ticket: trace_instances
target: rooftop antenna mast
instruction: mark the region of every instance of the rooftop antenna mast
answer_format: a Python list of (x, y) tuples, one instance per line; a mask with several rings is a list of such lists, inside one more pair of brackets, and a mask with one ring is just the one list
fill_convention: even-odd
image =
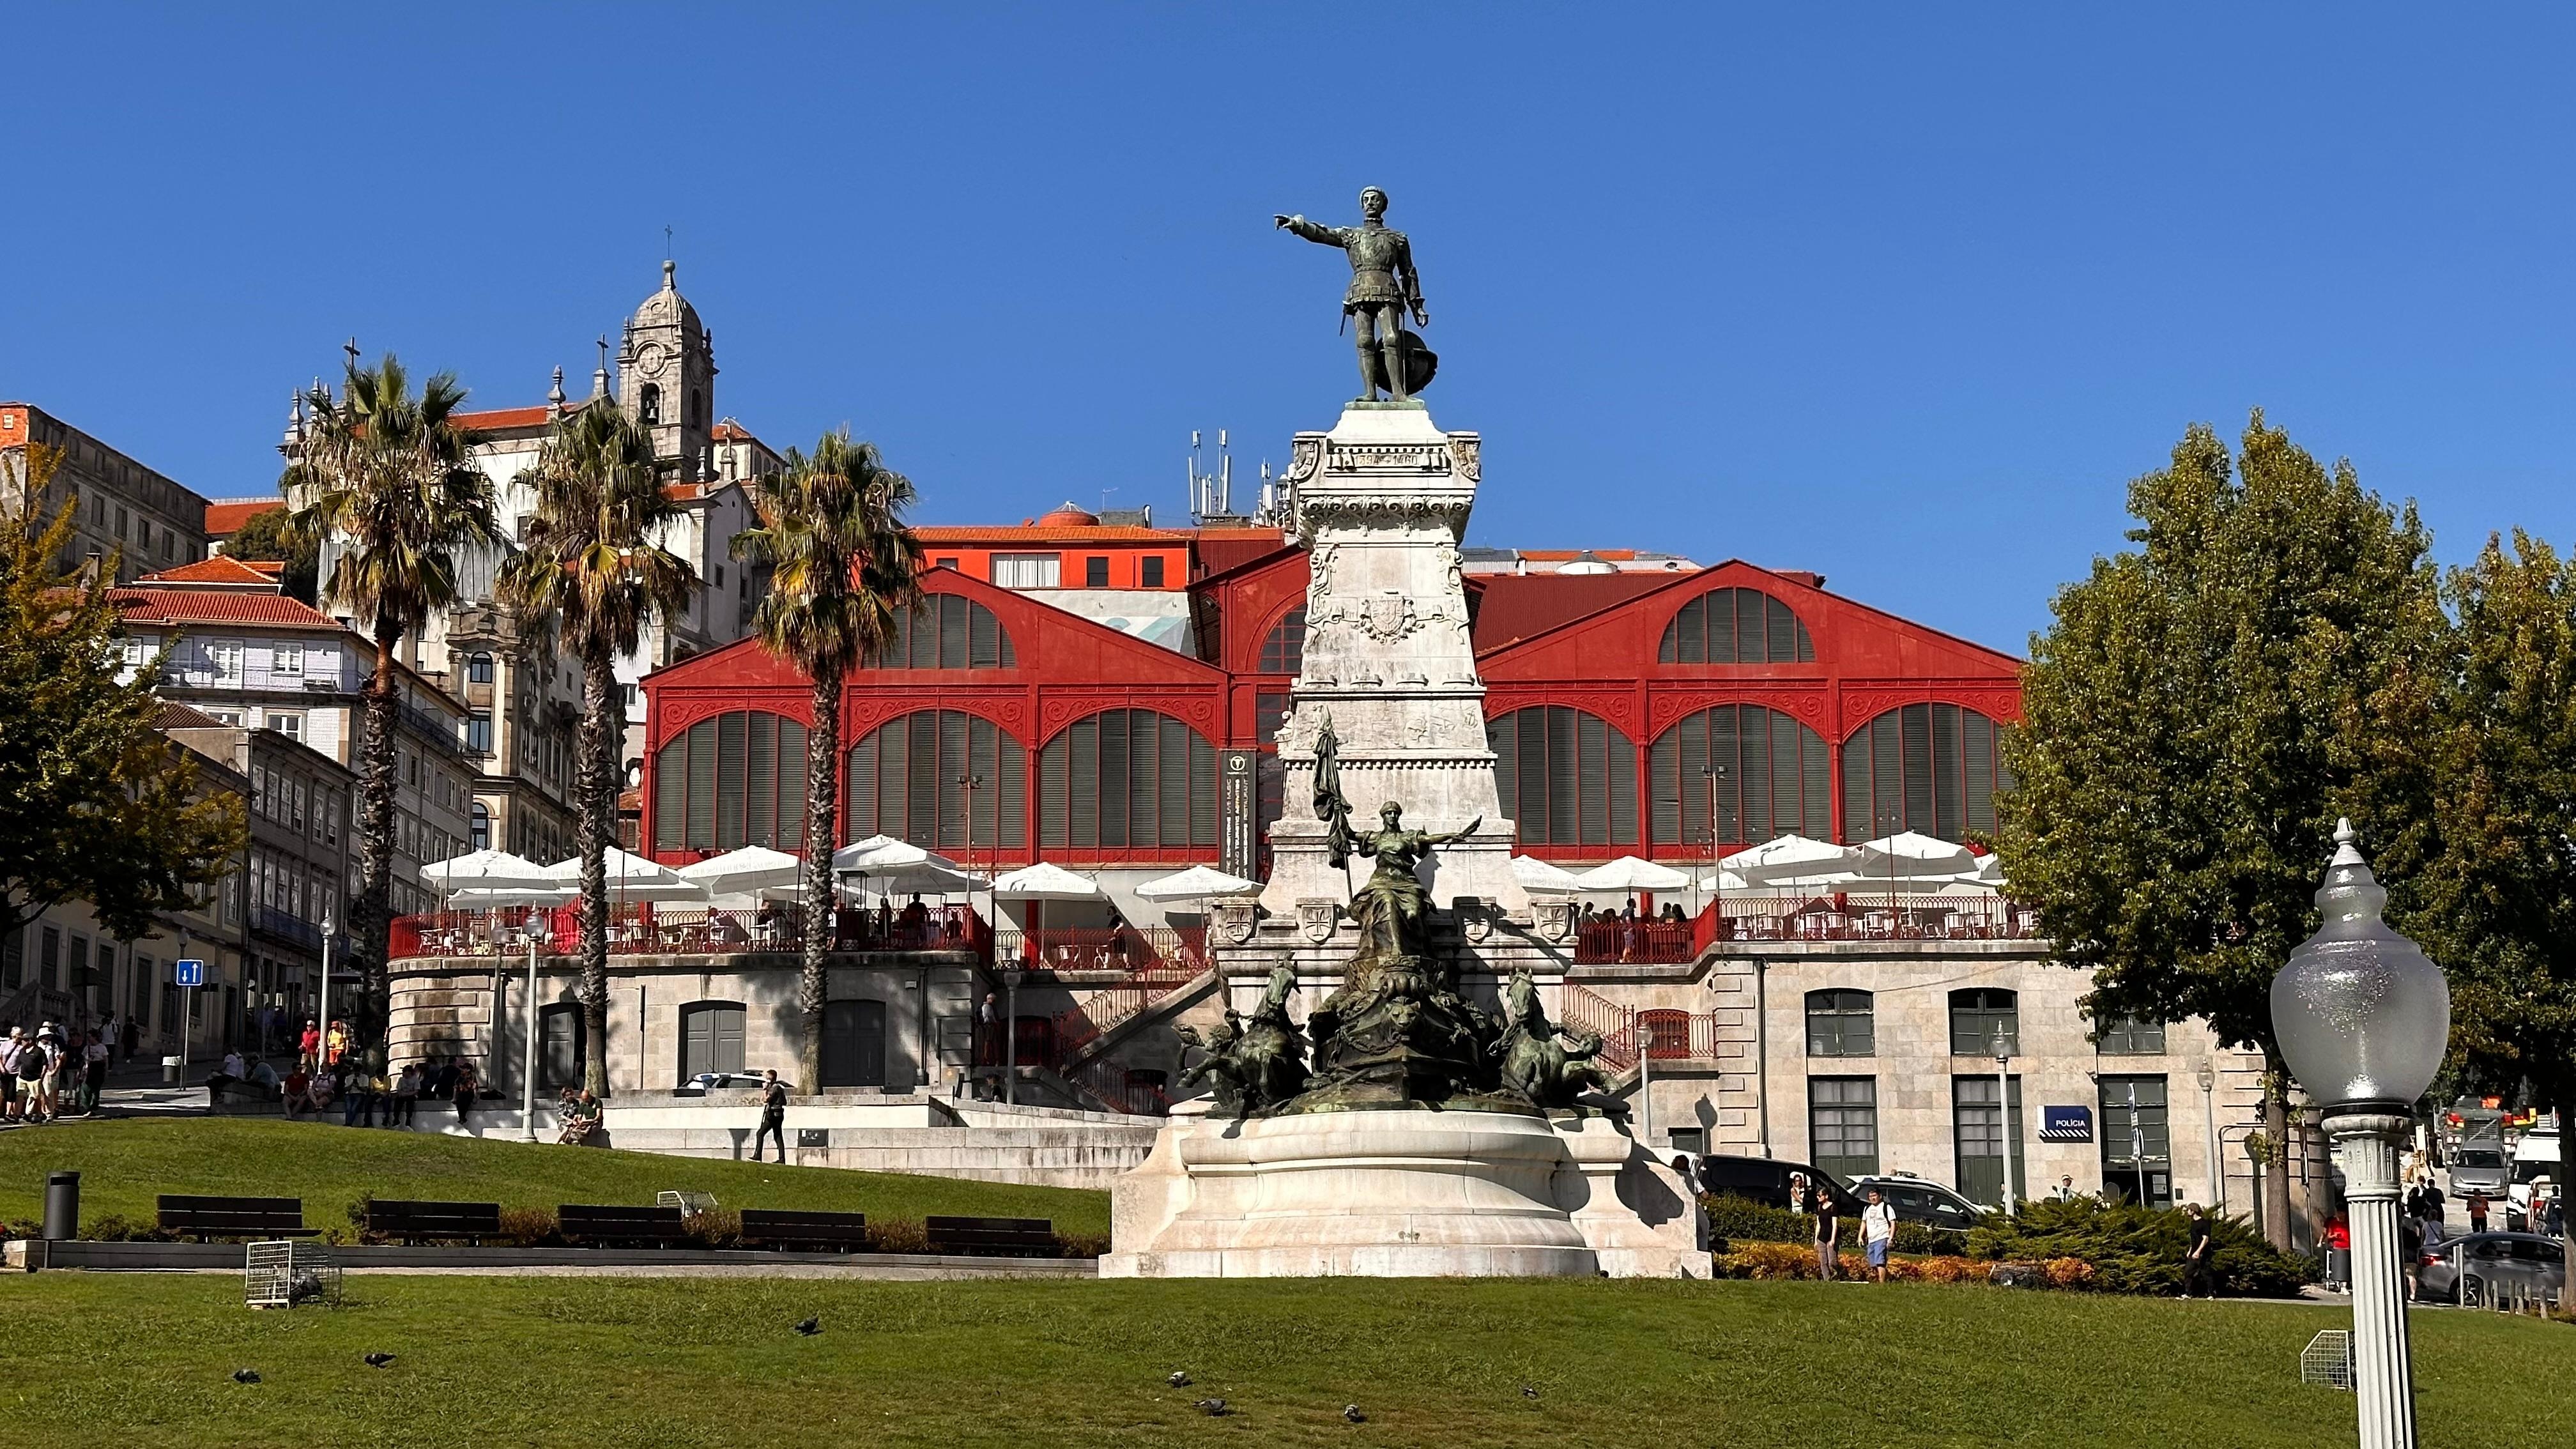
[(1228, 430), (1219, 429), (1217, 465), (1212, 473), (1206, 468), (1202, 433), (1194, 429), (1191, 435), (1191, 454), (1188, 462), (1189, 504), (1194, 519), (1231, 516), (1231, 463)]

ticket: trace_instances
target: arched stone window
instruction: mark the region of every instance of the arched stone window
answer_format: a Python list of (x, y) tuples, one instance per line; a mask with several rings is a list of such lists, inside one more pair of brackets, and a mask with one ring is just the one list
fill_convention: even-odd
[(654, 848), (724, 850), (751, 844), (791, 851), (803, 848), (805, 827), (804, 792), (807, 761), (807, 728), (802, 723), (768, 711), (735, 711), (705, 719), (663, 746), (655, 761)]
[[(1025, 846), (1025, 753), (1021, 743), (987, 720), (957, 710), (920, 710), (885, 723), (850, 748), (844, 777), (850, 837), (885, 834), (937, 851)], [(979, 782), (971, 791), (960, 783), (971, 776)]]
[(884, 668), (937, 669), (1012, 668), (1017, 664), (1012, 638), (1000, 621), (986, 606), (956, 594), (932, 594), (898, 611), (894, 634), (877, 663)]
[(1806, 626), (1786, 603), (1758, 589), (1727, 587), (1712, 590), (1685, 604), (1665, 630), (1659, 649), (1659, 662), (1670, 664), (1765, 664), (1814, 662), (1815, 650)]
[(1303, 646), (1307, 629), (1308, 615), (1306, 605), (1300, 604), (1287, 611), (1265, 637), (1259, 656), (1258, 671), (1267, 674), (1295, 674), (1301, 671)]
[(1488, 721), (1488, 739), (1495, 756), (1501, 808), (1516, 824), (1518, 841), (1524, 845), (1625, 845), (1637, 843), (1636, 750), (1624, 732), (1598, 716), (1569, 706), (1527, 706)]
[(661, 392), (658, 385), (650, 382), (642, 384), (638, 394), (638, 419), (641, 424), (648, 426), (658, 425), (662, 420)]
[(1109, 709), (1077, 721), (1049, 741), (1041, 752), (1038, 777), (1041, 846), (1048, 847), (1134, 849), (1217, 845), (1217, 769), (1214, 745), (1178, 719), (1149, 709)]
[(1846, 740), (1843, 749), (1844, 830), (1849, 840), (1873, 839), (1909, 830), (1956, 842), (1995, 829), (1994, 795), (2011, 784), (1998, 741), (2003, 727), (1976, 710), (1945, 703), (1918, 703), (1891, 709), (1877, 716)]
[(1807, 1054), (1813, 1057), (1866, 1057), (1874, 1055), (1874, 995), (1867, 991), (1847, 989), (1826, 989), (1807, 992), (1805, 999)]
[(483, 850), (491, 847), (491, 816), (488, 806), (479, 800), (471, 804), (469, 829), (470, 849)]
[(1754, 704), (1723, 704), (1682, 717), (1654, 741), (1649, 754), (1654, 841), (1702, 848), (1711, 844), (1710, 811), (1714, 803), (1718, 843), (1753, 844), (1794, 832), (1822, 840), (1831, 836), (1830, 757), (1824, 738), (1789, 715)]

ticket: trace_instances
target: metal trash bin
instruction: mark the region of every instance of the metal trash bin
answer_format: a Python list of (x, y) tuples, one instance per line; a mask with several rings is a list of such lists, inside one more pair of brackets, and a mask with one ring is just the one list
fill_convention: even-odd
[(180, 1082), (181, 1058), (174, 1055), (168, 1055), (161, 1058), (164, 1085), (176, 1085)]

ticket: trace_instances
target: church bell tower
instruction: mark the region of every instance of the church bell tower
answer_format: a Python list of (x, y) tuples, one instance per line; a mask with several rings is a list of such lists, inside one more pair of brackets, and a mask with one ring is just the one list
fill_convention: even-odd
[(665, 260), (661, 290), (646, 298), (626, 324), (618, 360), (619, 406), (628, 416), (643, 425), (653, 440), (656, 454), (680, 481), (701, 482), (706, 476), (715, 408), (713, 386), (716, 373), (710, 338), (695, 310), (676, 290), (674, 261)]

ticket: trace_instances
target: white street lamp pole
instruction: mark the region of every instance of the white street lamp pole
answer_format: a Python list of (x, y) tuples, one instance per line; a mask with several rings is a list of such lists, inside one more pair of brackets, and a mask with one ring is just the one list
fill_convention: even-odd
[(532, 921), (523, 927), (528, 946), (528, 967), (523, 1078), (523, 1139), (531, 1143), (537, 1141), (534, 1113), (538, 1056), (538, 1035), (540, 1020), (538, 997), (538, 952), (539, 934)]
[(2214, 1091), (2216, 1072), (2210, 1063), (2204, 1062), (2198, 1070), (2197, 1079), (2203, 1093), (2207, 1159), (2211, 1185), (2211, 1199), (2215, 1213), (2222, 1218), (2226, 1215), (2226, 1195), (2224, 1165), (2221, 1159), (2221, 1144), (2214, 1113)]
[(2354, 1364), (2359, 1449), (2414, 1449), (2417, 1439), (2398, 1223), (2398, 1149), (2412, 1126), (2412, 1110), (2438, 1070), (2447, 1045), (2451, 1009), (2447, 984), (2438, 966), (2380, 918), (2387, 898), (2357, 847), (2350, 822), (2337, 822), (2337, 849), (2316, 898), (2323, 920), (2316, 934), (2294, 950), (2270, 987), (2271, 1012), (2286, 1064), (2307, 1095), (2322, 1105), (2323, 1125), (2344, 1176), (2352, 1250)]
[(2003, 1146), (2003, 1180), (2000, 1192), (2004, 1212), (2008, 1217), (2018, 1215), (2014, 1185), (2015, 1143), (2011, 1111), (2011, 1096), (2008, 1070), (2011, 1045), (1999, 1022), (1993, 1036), (1993, 1051), (1997, 1069), (1999, 1118), (1999, 1136)]
[(318, 1015), (319, 1035), (317, 1039), (316, 1062), (311, 1070), (316, 1077), (325, 1076), (328, 1062), (331, 1023), (329, 1008), (333, 929), (332, 912), (325, 911), (322, 923), (322, 936)]
[(1006, 1052), (1005, 1105), (1015, 1105), (1016, 1073), (1016, 991), (1024, 973), (1020, 967), (1013, 965), (1002, 969), (1001, 974), (1005, 987), (1005, 1019), (1002, 1024), (1005, 1038)]
[(1639, 1061), (1639, 1090), (1641, 1141), (1652, 1153), (1653, 1121), (1652, 1113), (1650, 1064), (1651, 1052), (1651, 1033), (1642, 1013), (1632, 1015), (1632, 1033), (1636, 1041)]

